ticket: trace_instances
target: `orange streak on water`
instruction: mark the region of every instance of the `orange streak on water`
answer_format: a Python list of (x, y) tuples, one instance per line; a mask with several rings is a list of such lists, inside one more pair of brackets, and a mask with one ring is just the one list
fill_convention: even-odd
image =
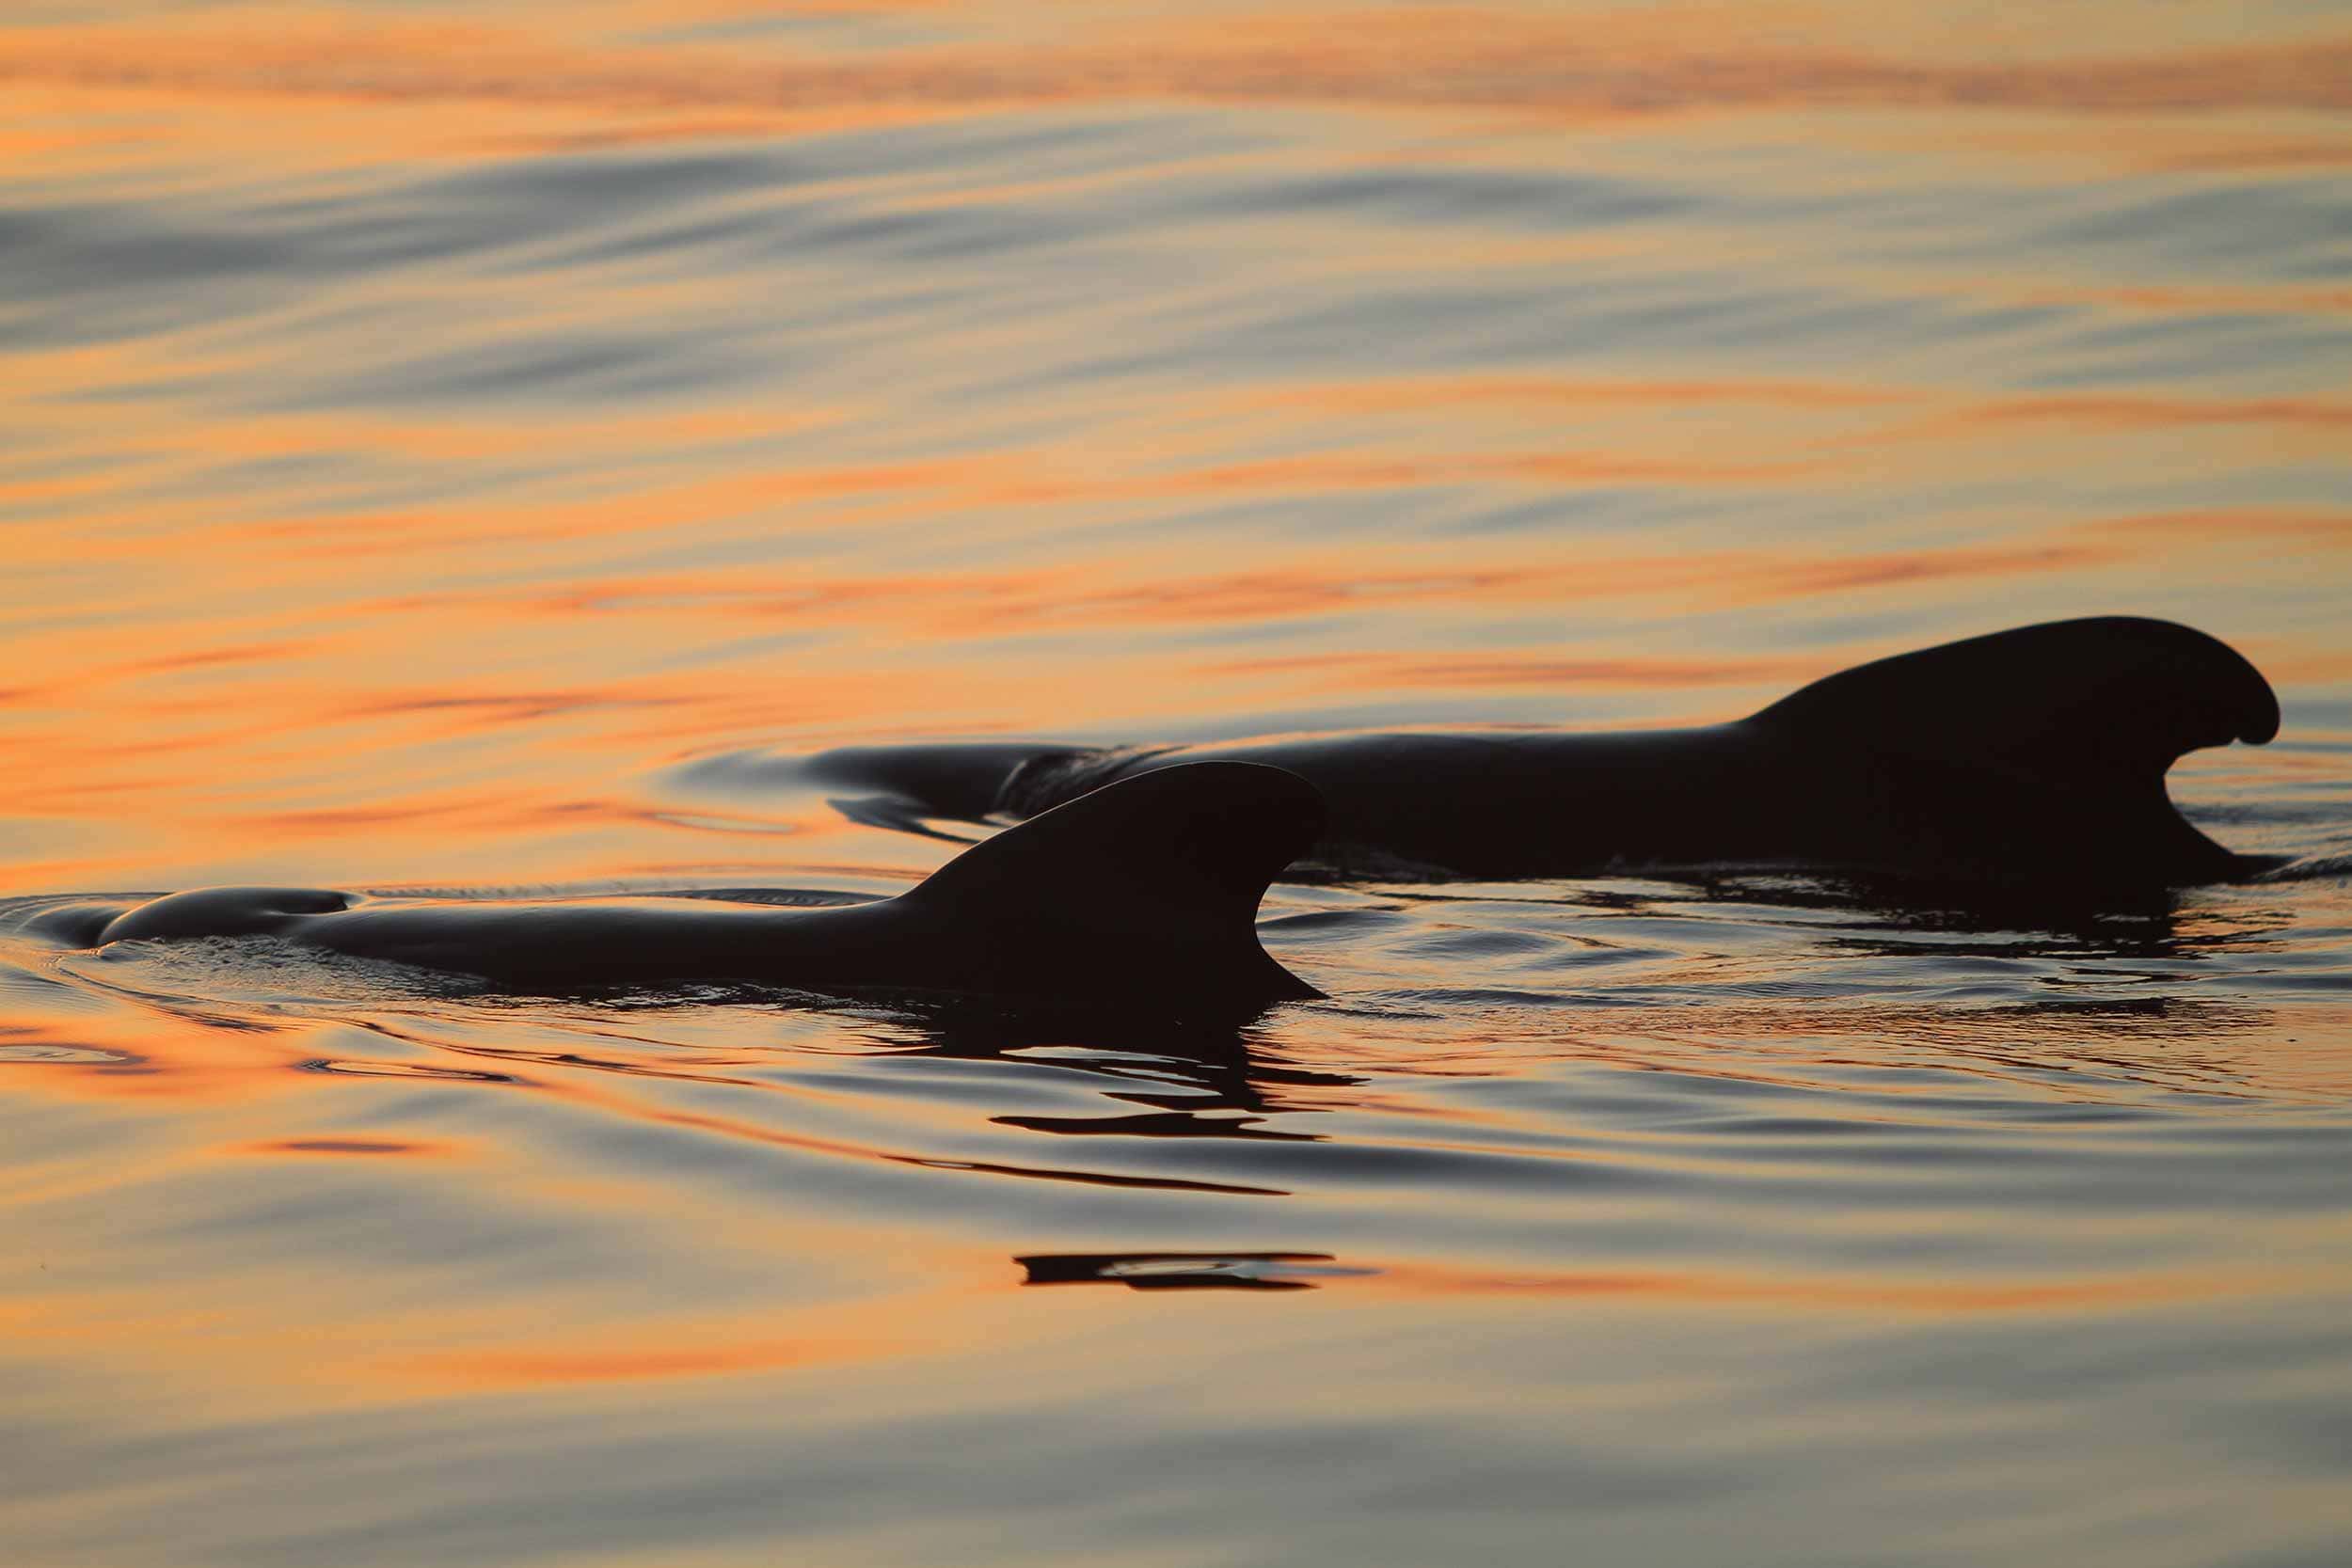
[(869, 59), (759, 59), (692, 45), (619, 50), (566, 43), (525, 28), (415, 22), (332, 27), (284, 20), (265, 31), (178, 25), (34, 29), (0, 40), (0, 78), (29, 84), (246, 97), (257, 105), (315, 99), (423, 106), (463, 103), (618, 114), (790, 114), (892, 103), (944, 108), (1148, 99), (1536, 111), (1577, 119), (1666, 112), (1804, 106), (2032, 110), (2078, 114), (2189, 110), (2339, 109), (2352, 103), (2352, 42), (2326, 36), (2298, 42), (1980, 64), (1907, 59), (1826, 45), (1772, 45), (1701, 28), (1663, 30), (1586, 16), (1549, 20), (1469, 11), (1351, 17), (1340, 32), (1329, 15), (1214, 16), (1191, 28), (1119, 28), (1066, 45), (914, 49)]
[(350, 1157), (376, 1157), (389, 1156), (436, 1158), (453, 1153), (453, 1146), (441, 1142), (404, 1141), (376, 1138), (296, 1137), (267, 1141), (248, 1146), (247, 1152), (268, 1155)]
[(2028, 305), (2089, 305), (2161, 315), (2213, 313), (2257, 313), (2324, 316), (2352, 313), (2352, 288), (2278, 285), (2061, 285), (2026, 281), (2004, 287), (1996, 284), (1984, 291), (1990, 297), (2009, 298)]
[(2169, 547), (2199, 543), (2221, 544), (2249, 535), (2329, 549), (2352, 546), (2352, 515), (2256, 508), (2233, 508), (2200, 511), (2160, 513), (2105, 520), (2085, 525), (2087, 531), (2161, 537)]
[(1218, 673), (1320, 675), (1327, 689), (1370, 691), (1403, 687), (1489, 688), (1525, 686), (1616, 689), (1660, 688), (1677, 689), (1771, 683), (1797, 683), (1813, 669), (1806, 661), (1788, 659), (1693, 660), (1666, 657), (1652, 659), (1562, 659), (1533, 654), (1516, 657), (1424, 657), (1374, 654), (1335, 654), (1218, 661), (1206, 667)]
[(1957, 1316), (2023, 1312), (2040, 1313), (2161, 1304), (2231, 1295), (2254, 1295), (2280, 1287), (2282, 1277), (2152, 1276), (2032, 1283), (1987, 1283), (1951, 1280), (1899, 1284), (1878, 1281), (1669, 1273), (1509, 1273), (1454, 1269), (1419, 1263), (1386, 1267), (1363, 1282), (1367, 1289), (1422, 1296), (1638, 1297), (1683, 1307), (1768, 1303), (1820, 1310), (1915, 1312)]
[(1421, 418), (1460, 404), (1544, 410), (1558, 406), (1608, 410), (1661, 405), (1681, 410), (1717, 406), (1823, 409), (1922, 410), (1921, 423), (1934, 429), (1986, 423), (2033, 422), (2165, 428), (2218, 424), (2309, 425), (2325, 431), (2352, 427), (2352, 402), (2315, 398), (2255, 398), (2236, 400), (2145, 395), (2078, 394), (1970, 400), (1920, 388), (1763, 380), (1702, 382), (1612, 381), (1536, 377), (1433, 376), (1292, 386), (1276, 392), (1249, 392), (1242, 402), (1252, 408), (1311, 406), (1321, 412), (1400, 413)]
[(2163, 428), (2236, 423), (2304, 426), (2328, 431), (2352, 428), (2352, 403), (2312, 399), (2194, 400), (2109, 396), (2072, 396), (1997, 401), (1963, 411), (1961, 420), (1994, 423), (2050, 420), (2067, 423)]
[(1798, 405), (1828, 408), (1876, 407), (1911, 401), (1905, 391), (1883, 387), (1766, 379), (1749, 381), (1589, 380), (1523, 375), (1466, 374), (1289, 385), (1275, 392), (1251, 391), (1239, 400), (1251, 408), (1305, 404), (1325, 411), (1419, 412), (1452, 404), (1598, 405), (1613, 406), (1663, 404), (1677, 407), (1721, 404), (1774, 406)]
[[(242, 1289), (231, 1279), (209, 1279), (178, 1303), (118, 1291), (56, 1290), (0, 1302), (0, 1325), (19, 1346), (42, 1345), (52, 1356), (103, 1356), (141, 1363), (177, 1383), (212, 1386), (230, 1405), (265, 1407), (288, 1398), (307, 1406), (409, 1402), (468, 1391), (779, 1371), (1019, 1345), (1039, 1330), (1006, 1311), (972, 1311), (951, 1254), (916, 1289), (878, 1300), (776, 1307), (723, 1320), (660, 1320), (598, 1327), (591, 1316), (553, 1330), (526, 1303), (439, 1304), (422, 1311), (349, 1299), (331, 1276), (305, 1279), (292, 1272)], [(799, 1239), (803, 1245), (845, 1245), (819, 1234)], [(914, 1275), (917, 1260), (906, 1256), (898, 1266)]]
[(831, 1330), (813, 1329), (788, 1338), (776, 1336), (771, 1323), (761, 1337), (734, 1340), (704, 1324), (682, 1324), (666, 1331), (679, 1340), (698, 1341), (689, 1347), (663, 1340), (563, 1349), (538, 1348), (419, 1356), (385, 1367), (383, 1372), (402, 1386), (476, 1390), (671, 1378), (752, 1374), (851, 1362), (904, 1358), (921, 1349), (948, 1349), (936, 1332), (916, 1343), (853, 1330), (872, 1314), (869, 1307), (825, 1315)]
[(2220, 116), (2188, 110), (2135, 115), (2131, 135), (2119, 137), (2104, 117), (2074, 115), (2061, 111), (1961, 116), (1844, 116), (1844, 135), (1886, 150), (1944, 159), (1959, 154), (2014, 169), (2036, 166), (2049, 178), (2087, 169), (2096, 172), (2206, 171), (2239, 174), (2272, 171), (2322, 170), (2352, 164), (2352, 139), (2339, 135), (2324, 115)]

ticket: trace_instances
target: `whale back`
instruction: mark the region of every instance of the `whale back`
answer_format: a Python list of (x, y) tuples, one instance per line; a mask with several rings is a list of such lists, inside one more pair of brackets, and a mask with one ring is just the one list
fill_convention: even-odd
[(1172, 996), (1209, 1002), (1261, 1002), (1318, 995), (1264, 953), (1256, 937), (1255, 911), (1270, 881), (1313, 845), (1324, 824), (1323, 801), (1313, 786), (1288, 770), (1258, 764), (1212, 760), (1154, 768), (1079, 797), (977, 844), (893, 902), (946, 934), (943, 946), (964, 955), (978, 989), (1043, 994)]

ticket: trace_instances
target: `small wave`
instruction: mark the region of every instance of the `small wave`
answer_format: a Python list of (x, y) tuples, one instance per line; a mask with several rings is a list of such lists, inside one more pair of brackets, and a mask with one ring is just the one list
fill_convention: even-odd
[(998, 813), (1019, 817), (1032, 816), (1103, 785), (1117, 774), (1176, 748), (1133, 746), (1089, 751), (1059, 751), (1025, 760), (1014, 768), (997, 791), (995, 808)]
[(2262, 884), (2320, 881), (2352, 877), (2352, 850), (2307, 856), (2264, 873), (2253, 880)]
[(266, 1009), (292, 1003), (362, 1003), (388, 999), (449, 999), (481, 994), (487, 987), (479, 977), (375, 958), (354, 957), (277, 936), (251, 935), (117, 942), (95, 951), (64, 954), (57, 962), (58, 973), (104, 990), (161, 1001), (180, 1000)]
[(519, 1082), (510, 1074), (490, 1071), (411, 1063), (327, 1058), (312, 1058), (297, 1064), (298, 1070), (344, 1076), (509, 1084)]
[(132, 1054), (101, 1047), (54, 1042), (0, 1043), (0, 1065), (30, 1065), (121, 1066), (135, 1065), (139, 1059)]

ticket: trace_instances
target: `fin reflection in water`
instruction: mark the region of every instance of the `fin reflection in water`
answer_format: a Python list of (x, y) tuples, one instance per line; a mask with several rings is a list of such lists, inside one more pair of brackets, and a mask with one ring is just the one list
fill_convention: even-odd
[(1361, 1276), (1375, 1271), (1334, 1266), (1331, 1254), (1301, 1252), (1228, 1253), (1136, 1253), (1115, 1254), (1045, 1254), (1016, 1257), (1013, 1260), (1025, 1270), (1025, 1286), (1106, 1283), (1138, 1291), (1221, 1290), (1297, 1291), (1316, 1288), (1315, 1277)]

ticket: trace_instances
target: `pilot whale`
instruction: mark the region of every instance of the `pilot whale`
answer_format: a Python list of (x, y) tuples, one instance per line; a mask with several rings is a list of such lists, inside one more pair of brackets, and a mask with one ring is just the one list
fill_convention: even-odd
[(31, 924), (36, 933), (76, 946), (208, 937), (270, 936), (330, 952), (483, 976), (504, 987), (541, 991), (704, 980), (755, 981), (814, 990), (941, 990), (1053, 1000), (1169, 998), (1178, 1006), (1244, 1009), (1320, 994), (1268, 956), (1256, 939), (1254, 913), (1268, 882), (1319, 836), (1323, 807), (1313, 786), (1272, 766), (1207, 759), (1108, 784), (972, 847), (903, 895), (874, 902), (822, 909), (787, 909), (683, 896), (601, 897), (527, 902), (376, 897), (310, 888), (227, 887), (182, 892), (130, 905), (94, 901), (53, 906)]
[(840, 749), (793, 763), (802, 777), (868, 792), (834, 802), (851, 815), (894, 825), (1027, 817), (1093, 787), (1209, 757), (1279, 766), (1320, 788), (1329, 816), (1315, 858), (1343, 871), (1418, 869), (1479, 879), (1583, 875), (1627, 870), (1806, 869), (1974, 883), (2011, 881), (2095, 892), (2146, 890), (2244, 877), (2278, 862), (2226, 850), (2180, 816), (2163, 778), (2175, 759), (2197, 748), (2271, 739), (2280, 722), (2276, 695), (2250, 662), (2210, 635), (2157, 619), (2101, 617), (2029, 626), (1886, 657), (1826, 676), (1741, 720), (1707, 728), (1605, 733), (1508, 732), (1349, 734), (1163, 748), (985, 743)]

